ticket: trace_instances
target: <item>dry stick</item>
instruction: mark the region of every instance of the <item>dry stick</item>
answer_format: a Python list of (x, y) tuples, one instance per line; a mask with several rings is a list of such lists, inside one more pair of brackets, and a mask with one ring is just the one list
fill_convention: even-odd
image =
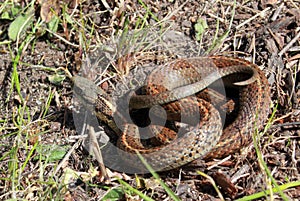
[(215, 165), (211, 165), (211, 166), (206, 168), (207, 170), (214, 169), (212, 168), (216, 167), (221, 164), (225, 162), (226, 161), (228, 161), (231, 157), (231, 155), (228, 156), (214, 164)]
[[(250, 11), (254, 13), (258, 13), (261, 12), (256, 9), (251, 8), (243, 5), (237, 4), (238, 9), (239, 8), (243, 8), (242, 9)], [(228, 5), (231, 6), (235, 3), (233, 2), (224, 2), (223, 0), (222, 4), (224, 5)]]
[(297, 165), (296, 154), (296, 140), (294, 140), (292, 144), (293, 144), (292, 153), (292, 158), (291, 156), (293, 163), (294, 161), (295, 167)]
[(94, 156), (98, 162), (100, 167), (101, 172), (105, 180), (109, 179), (108, 175), (105, 168), (101, 151), (99, 145), (99, 144), (96, 137), (94, 127), (89, 125), (88, 126), (89, 134), (88, 132), (90, 142), (89, 145), (89, 153), (93, 155), (95, 155)]
[(267, 29), (268, 31), (274, 39), (275, 43), (279, 46), (280, 46), (280, 43), (278, 41), (278, 37), (276, 37), (276, 36), (273, 32), (271, 28), (268, 27)]
[(58, 38), (63, 41), (67, 44), (74, 47), (78, 48), (79, 46), (80, 45), (74, 44), (72, 43), (67, 40), (56, 33), (52, 31), (49, 29), (46, 28), (44, 29)]
[(299, 32), (285, 47), (277, 54), (281, 57), (294, 43), (298, 40), (298, 39), (300, 36), (300, 30)]
[(259, 13), (258, 13), (242, 23), (237, 26), (236, 25), (236, 29), (238, 29), (245, 25), (246, 24), (253, 20), (259, 16), (263, 15), (266, 11), (270, 10), (270, 7), (269, 7), (265, 9)]
[[(271, 128), (276, 128), (286, 126), (291, 126), (300, 125), (300, 122), (286, 122), (288, 123), (284, 123), (273, 125), (272, 124)], [(282, 119), (284, 118), (279, 118)]]
[(283, 8), (284, 4), (283, 2), (274, 13), (272, 17), (271, 16), (271, 21), (275, 21)]
[[(288, 58), (288, 62), (291, 62), (294, 60), (300, 59), (300, 54), (296, 54), (298, 55), (290, 56), (292, 57)], [(290, 66), (294, 65), (293, 64), (292, 62), (290, 65), (290, 63), (287, 64)], [(290, 52), (293, 48), (292, 46), (290, 49)], [(297, 61), (294, 62), (297, 63)], [(296, 46), (295, 48), (297, 48)]]
[(111, 13), (113, 13), (113, 11), (109, 6), (109, 5), (106, 0), (101, 0), (102, 3), (105, 8)]
[(288, 1), (297, 9), (299, 10), (300, 8), (298, 4), (297, 4), (292, 0)]
[(291, 88), (292, 90), (290, 91), (290, 95), (288, 99), (288, 104), (291, 105), (292, 103), (292, 99), (295, 98), (294, 100), (297, 99), (296, 96), (296, 91), (295, 93), (296, 87), (296, 78), (297, 72), (296, 67), (293, 73), (293, 70), (290, 68), (291, 75), (289, 81), (290, 83), (291, 81), (292, 88)]
[(252, 39), (252, 41), (251, 42), (253, 46), (253, 53), (252, 58), (253, 64), (256, 60), (256, 56), (255, 58), (256, 53), (256, 49), (255, 42), (256, 38), (254, 33)]
[(69, 158), (72, 152), (77, 148), (78, 148), (82, 141), (82, 139), (81, 139), (77, 141), (68, 152), (64, 157), (60, 163), (58, 165), (54, 172), (54, 176), (56, 174)]
[(208, 13), (209, 16), (218, 20), (223, 23), (224, 23), (225, 20), (222, 18), (215, 15), (211, 13)]

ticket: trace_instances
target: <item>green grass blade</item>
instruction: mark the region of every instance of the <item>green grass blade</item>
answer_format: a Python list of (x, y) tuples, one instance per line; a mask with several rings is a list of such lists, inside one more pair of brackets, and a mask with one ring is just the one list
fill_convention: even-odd
[(169, 196), (175, 201), (180, 201), (180, 198), (176, 195), (175, 194), (160, 178), (159, 176), (154, 170), (146, 161), (139, 152), (136, 152), (138, 156), (147, 169), (148, 169), (155, 179), (157, 179), (162, 187), (163, 187)]
[[(244, 197), (236, 200), (237, 201), (246, 201), (262, 198), (270, 194), (270, 190), (268, 190), (261, 192), (257, 193), (247, 196)], [(300, 181), (294, 181), (296, 182), (291, 182), (278, 186), (278, 188), (276, 187), (275, 186), (272, 190), (272, 192), (276, 193), (279, 192), (278, 190), (282, 191), (287, 189), (290, 188), (300, 186)]]
[(131, 186), (126, 182), (120, 179), (118, 179), (119, 183), (126, 187), (127, 188), (134, 193), (138, 195), (146, 201), (154, 201), (153, 199), (147, 196), (140, 191), (136, 189)]

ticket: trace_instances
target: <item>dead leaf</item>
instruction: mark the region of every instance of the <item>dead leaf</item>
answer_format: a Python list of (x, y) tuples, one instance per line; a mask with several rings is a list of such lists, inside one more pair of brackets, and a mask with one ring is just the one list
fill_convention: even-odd
[(57, 17), (60, 13), (60, 5), (58, 0), (40, 0), (39, 2), (41, 6), (40, 15), (43, 21), (45, 21), (47, 23), (51, 21), (52, 17), (56, 15)]

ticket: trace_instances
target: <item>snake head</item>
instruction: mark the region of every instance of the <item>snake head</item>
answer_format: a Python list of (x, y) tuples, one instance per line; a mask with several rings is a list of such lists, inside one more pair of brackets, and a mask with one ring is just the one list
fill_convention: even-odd
[(106, 93), (101, 89), (92, 81), (86, 78), (78, 76), (73, 76), (72, 79), (73, 83), (73, 87), (74, 95), (85, 105), (95, 105), (98, 95), (102, 95)]

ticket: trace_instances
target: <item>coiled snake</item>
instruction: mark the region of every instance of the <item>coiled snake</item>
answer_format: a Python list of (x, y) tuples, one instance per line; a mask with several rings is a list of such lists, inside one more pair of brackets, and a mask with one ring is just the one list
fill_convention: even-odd
[[(219, 56), (212, 56), (208, 57), (200, 57), (183, 59), (179, 59), (174, 61), (154, 70), (147, 78), (146, 95), (140, 95), (133, 94), (128, 101), (130, 110), (137, 112), (142, 108), (149, 108), (156, 105), (162, 105), (166, 112), (166, 121), (182, 120), (182, 122), (187, 123), (196, 116), (200, 121), (192, 121), (192, 125), (187, 128), (180, 138), (173, 133), (172, 128), (179, 128), (172, 124), (168, 129), (164, 125), (153, 128), (154, 132), (161, 133), (157, 135), (158, 146), (146, 145), (141, 142), (139, 130), (138, 126), (124, 119), (123, 128), (118, 128), (112, 117), (115, 114), (122, 116), (111, 102), (111, 97), (100, 88), (89, 85), (83, 78), (74, 75), (73, 79), (78, 93), (85, 103), (90, 103), (95, 105), (96, 109), (95, 113), (99, 119), (104, 122), (120, 136), (118, 142), (118, 147), (127, 152), (135, 154), (136, 151), (140, 152), (147, 161), (156, 170), (166, 170), (175, 168), (181, 166), (198, 158), (219, 158), (237, 151), (251, 142), (251, 137), (252, 133), (261, 128), (269, 113), (271, 100), (270, 99), (270, 92), (267, 80), (264, 74), (256, 65), (241, 59)], [(208, 92), (203, 92), (207, 86), (219, 79), (225, 77), (225, 83), (229, 81), (231, 86), (239, 88), (238, 100), (239, 104), (238, 110), (234, 120), (223, 129), (222, 121), (218, 111), (209, 102), (211, 98), (205, 98)], [(154, 111), (156, 116), (161, 116), (161, 110)], [(164, 138), (169, 138), (167, 143), (162, 142)], [(139, 166), (136, 162), (131, 166)], [(230, 79), (226, 79), (229, 75)]]

